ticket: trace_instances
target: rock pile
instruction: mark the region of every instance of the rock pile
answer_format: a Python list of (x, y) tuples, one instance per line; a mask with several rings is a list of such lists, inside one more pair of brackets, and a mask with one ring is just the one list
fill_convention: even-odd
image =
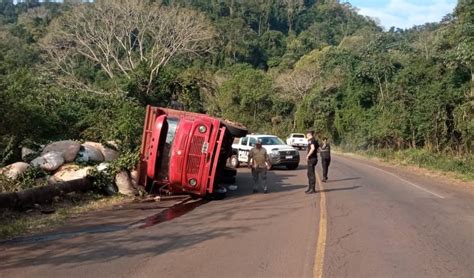
[[(30, 166), (38, 167), (49, 173), (48, 183), (52, 184), (60, 182), (64, 182), (86, 178), (90, 171), (96, 169), (101, 172), (107, 168), (109, 162), (119, 158), (119, 152), (100, 143), (92, 142), (86, 142), (82, 143), (70, 140), (65, 140), (51, 143), (45, 146), (40, 152), (36, 152), (28, 148), (22, 148), (22, 159), (26, 161), (33, 158), (29, 164), (25, 162), (17, 162), (0, 169), (0, 174), (4, 175), (10, 179), (15, 180), (19, 178)], [(122, 171), (116, 175), (115, 182), (119, 192), (125, 195), (133, 195), (137, 194), (136, 185), (136, 178), (131, 176), (128, 171)], [(74, 162), (80, 163), (97, 164), (96, 166), (92, 166), (82, 167)], [(114, 142), (108, 142), (109, 145), (114, 146)]]

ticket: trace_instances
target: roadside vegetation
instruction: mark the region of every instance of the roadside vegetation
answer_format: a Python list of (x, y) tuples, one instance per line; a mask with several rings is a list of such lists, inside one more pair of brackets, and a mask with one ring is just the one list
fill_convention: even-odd
[(367, 157), (379, 159), (386, 162), (398, 164), (406, 166), (415, 166), (431, 170), (441, 173), (466, 181), (474, 181), (474, 156), (458, 156), (448, 153), (436, 153), (423, 149), (408, 149), (395, 151), (390, 149), (355, 150), (340, 147), (336, 149), (343, 153), (355, 153)]
[(372, 19), (359, 15), (355, 6), (337, 1), (292, 0), (252, 1), (189, 1), (103, 0), (80, 4), (76, 1), (67, 1), (63, 4), (31, 0), (15, 5), (12, 0), (0, 2), (0, 151), (0, 167), (20, 159), (20, 147), (63, 139), (89, 140), (98, 142), (117, 141), (122, 153), (136, 152), (140, 144), (145, 105), (170, 106), (178, 104), (187, 110), (207, 113), (241, 122), (253, 131), (274, 133), (281, 136), (310, 129), (330, 137), (333, 143), (355, 150), (369, 150), (392, 157), (398, 157), (420, 166), (463, 173), (473, 173), (474, 124), (473, 59), (474, 18), (472, 4), (467, 0), (460, 0), (455, 10), (438, 23), (430, 23), (405, 30), (393, 28), (385, 31)]

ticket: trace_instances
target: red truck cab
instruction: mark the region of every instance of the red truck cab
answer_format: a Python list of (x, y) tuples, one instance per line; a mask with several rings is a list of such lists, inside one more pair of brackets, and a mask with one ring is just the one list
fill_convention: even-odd
[(156, 107), (147, 106), (140, 156), (139, 171), (139, 184), (144, 186), (149, 191), (154, 191), (160, 189), (165, 189), (171, 193), (186, 193), (199, 196), (204, 196), (215, 193), (218, 185), (225, 178), (222, 174), (230, 172), (225, 170), (227, 159), (232, 155), (232, 143), (235, 137), (241, 137), (247, 135), (247, 129), (229, 122), (203, 114), (182, 111)]

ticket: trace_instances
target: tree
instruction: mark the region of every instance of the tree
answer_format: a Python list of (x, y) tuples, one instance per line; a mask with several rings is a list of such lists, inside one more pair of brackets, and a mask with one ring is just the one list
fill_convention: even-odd
[(43, 41), (42, 46), (48, 54), (50, 64), (53, 69), (67, 77), (66, 81), (71, 85), (86, 85), (90, 86), (84, 78), (80, 78), (77, 71), (79, 67), (85, 66), (93, 68), (97, 65), (111, 80), (119, 76), (130, 80), (133, 73), (140, 67), (144, 68), (148, 74), (145, 94), (151, 94), (153, 81), (162, 68), (172, 59), (180, 55), (198, 55), (210, 51), (214, 32), (206, 18), (198, 12), (186, 9), (162, 6), (145, 0), (100, 0), (93, 4), (83, 4), (77, 5), (69, 12), (52, 23), (51, 29), (48, 35)]
[(280, 0), (282, 5), (286, 8), (287, 18), (288, 27), (288, 31), (290, 34), (293, 30), (293, 26), (294, 18), (304, 7), (304, 0)]
[(258, 130), (264, 128), (270, 120), (273, 115), (271, 115), (272, 100), (271, 96), (272, 90), (272, 79), (262, 71), (253, 69), (247, 65), (238, 64), (220, 74), (224, 80), (221, 84), (216, 100), (221, 112), (221, 116), (244, 123), (250, 128), (254, 130)]
[[(280, 98), (289, 102), (293, 104), (297, 111), (301, 104), (301, 103), (304, 98), (321, 78), (319, 71), (314, 68), (308, 67), (300, 67), (302, 68), (297, 68), (291, 71), (286, 71), (278, 75), (275, 80), (275, 88)], [(293, 129), (296, 129), (297, 114), (295, 110), (293, 118)]]

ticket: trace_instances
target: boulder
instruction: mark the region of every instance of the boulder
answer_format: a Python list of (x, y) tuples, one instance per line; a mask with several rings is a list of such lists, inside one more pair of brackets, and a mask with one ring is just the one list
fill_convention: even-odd
[(27, 161), (33, 157), (37, 154), (37, 152), (31, 149), (26, 147), (22, 147), (21, 150), (21, 157), (23, 161)]
[(41, 166), (47, 163), (46, 159), (40, 156), (41, 157), (38, 157), (34, 159), (30, 162), (30, 165), (34, 167), (43, 167)]
[(130, 175), (133, 186), (136, 188), (138, 187), (139, 175), (138, 171), (136, 170), (134, 170), (130, 172)]
[(83, 143), (82, 146), (89, 146), (94, 148), (97, 149), (102, 152), (102, 149), (105, 147), (100, 143), (95, 142), (87, 141)]
[(67, 141), (61, 141), (55, 142), (50, 144), (45, 147), (42, 153), (42, 157), (43, 156), (48, 153), (54, 152), (59, 153), (61, 153), (63, 157), (65, 162), (70, 162), (74, 161), (80, 149), (81, 145), (79, 142), (74, 141), (70, 140), (65, 140)]
[(65, 161), (63, 157), (63, 154), (59, 152), (48, 152), (37, 158), (33, 160), (30, 164), (35, 167), (39, 167), (46, 171), (50, 172), (54, 171), (64, 164)]
[(104, 157), (100, 149), (90, 145), (81, 145), (81, 147), (77, 155), (76, 161), (81, 162), (99, 162), (99, 163), (104, 161)]
[(13, 180), (15, 180), (25, 172), (30, 165), (27, 163), (22, 162), (18, 162), (9, 165), (1, 169), (0, 168), (0, 173)]
[(111, 161), (117, 159), (119, 157), (119, 153), (116, 151), (112, 149), (108, 148), (105, 147), (102, 151), (102, 153), (104, 157), (105, 161)]
[(50, 176), (49, 183), (65, 182), (74, 180), (83, 179), (87, 177), (89, 171), (93, 169), (93, 167), (85, 167), (81, 168), (77, 165), (73, 164), (66, 164), (62, 166), (61, 166), (51, 178)]
[(120, 193), (124, 195), (131, 196), (135, 196), (137, 192), (133, 186), (129, 173), (126, 171), (121, 171), (116, 175), (115, 179), (115, 183)]
[(114, 160), (118, 158), (119, 154), (117, 151), (110, 148), (106, 147), (100, 143), (92, 142), (86, 142), (82, 145), (85, 146), (90, 146), (100, 150), (104, 158), (104, 161), (110, 161)]

